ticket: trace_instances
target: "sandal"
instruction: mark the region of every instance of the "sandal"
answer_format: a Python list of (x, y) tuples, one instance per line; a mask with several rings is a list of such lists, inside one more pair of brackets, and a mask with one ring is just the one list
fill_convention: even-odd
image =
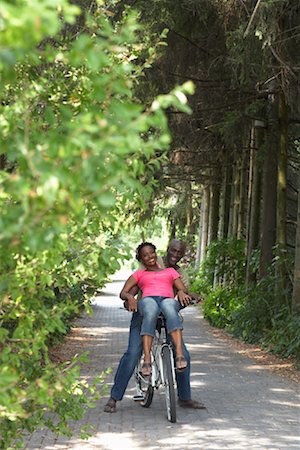
[(178, 356), (175, 358), (176, 370), (179, 372), (183, 372), (187, 367), (187, 362), (184, 356)]
[(116, 411), (116, 401), (112, 398), (110, 398), (107, 402), (104, 408), (104, 412), (111, 413), (115, 413)]
[(141, 373), (144, 377), (148, 377), (151, 376), (152, 371), (152, 367), (151, 363), (146, 363), (144, 362), (141, 369)]

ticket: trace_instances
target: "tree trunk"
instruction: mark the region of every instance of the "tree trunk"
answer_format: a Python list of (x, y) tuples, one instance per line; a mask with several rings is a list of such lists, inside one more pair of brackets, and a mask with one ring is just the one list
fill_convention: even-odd
[(189, 241), (194, 238), (193, 237), (194, 233), (193, 232), (193, 217), (192, 198), (192, 192), (191, 183), (189, 182), (187, 183), (186, 192), (186, 226), (188, 239)]
[(202, 200), (201, 212), (202, 220), (202, 230), (201, 243), (201, 247), (200, 261), (201, 263), (204, 259), (206, 254), (206, 250), (208, 242), (208, 238), (209, 216), (209, 205), (210, 189), (208, 185), (204, 190)]
[(6, 155), (4, 154), (0, 154), (0, 170), (4, 170), (6, 165)]
[(286, 252), (287, 238), (286, 228), (287, 218), (287, 172), (288, 150), (288, 122), (287, 111), (284, 93), (280, 91), (279, 98), (279, 140), (278, 163), (277, 194), (277, 202), (276, 241), (278, 248), (278, 255), (282, 257), (277, 260), (276, 267), (276, 297), (279, 302), (283, 301), (284, 292), (288, 281), (288, 276), (284, 260)]
[(229, 207), (228, 226), (228, 230), (227, 237), (229, 237), (233, 235), (233, 231), (234, 213), (234, 198), (235, 192), (234, 188), (235, 180), (236, 164), (237, 163), (233, 162), (231, 170), (231, 181), (229, 187)]
[(286, 220), (287, 202), (286, 198), (287, 186), (287, 171), (288, 149), (288, 122), (287, 111), (284, 94), (281, 91), (279, 101), (279, 115), (280, 125), (279, 148), (278, 169), (277, 192), (277, 244), (286, 248)]
[(256, 146), (255, 133), (254, 122), (251, 128), (250, 137), (250, 141), (249, 148), (250, 146), (249, 161), (248, 183), (247, 202), (247, 209), (246, 228), (246, 232), (247, 252), (248, 252), (250, 232), (251, 210), (251, 200), (253, 195), (254, 185), (254, 170), (256, 151)]
[(292, 310), (295, 315), (300, 315), (300, 175), (299, 173), (298, 192), (298, 203), (297, 222), (296, 243), (295, 252), (295, 256), (294, 277), (293, 283), (292, 306)]
[(177, 216), (176, 211), (171, 218), (171, 227), (169, 241), (176, 238), (177, 219)]
[(227, 181), (226, 186), (225, 207), (224, 228), (224, 238), (227, 238), (229, 235), (230, 217), (231, 201), (231, 197), (233, 178), (233, 171), (232, 164), (230, 164), (230, 160), (227, 166)]
[(219, 213), (219, 207), (220, 189), (218, 184), (214, 182), (211, 186), (210, 200), (209, 229), (209, 235), (208, 242), (209, 244), (215, 240), (216, 240), (218, 235)]
[(202, 234), (203, 220), (203, 218), (201, 214), (202, 209), (202, 205), (201, 203), (199, 222), (198, 232), (197, 247), (195, 261), (195, 269), (198, 273), (200, 267), (201, 255)]
[[(217, 179), (217, 174), (214, 170), (213, 178), (214, 182), (211, 186), (210, 199), (210, 204), (209, 227), (209, 245), (213, 242), (218, 239), (219, 217), (219, 211), (220, 191), (220, 187), (215, 180)], [(217, 275), (218, 271), (218, 262), (216, 262), (213, 281), (213, 287), (218, 283)]]
[(252, 127), (252, 135), (250, 153), (249, 183), (248, 196), (248, 220), (247, 243), (247, 256), (246, 279), (247, 284), (251, 281), (255, 281), (255, 274), (251, 270), (251, 259), (254, 250), (258, 248), (259, 243), (260, 221), (260, 209), (261, 187), (261, 174), (260, 165), (258, 161), (258, 157), (263, 141), (264, 130)]
[(261, 245), (261, 252), (259, 276), (262, 278), (266, 276), (273, 259), (273, 246), (275, 245), (276, 231), (276, 206), (277, 170), (278, 142), (278, 117), (277, 96), (274, 92), (269, 94), (269, 105), (267, 129), (267, 146), (264, 160), (263, 173), (262, 202), (262, 222)]
[[(243, 150), (243, 154), (241, 162), (240, 175), (239, 198), (238, 222), (237, 231), (237, 239), (245, 239), (246, 235), (246, 221), (247, 203), (246, 198), (247, 200), (247, 186), (248, 182), (247, 180), (248, 166), (249, 154), (248, 150)], [(248, 147), (248, 141), (246, 145)]]
[(227, 238), (228, 232), (229, 219), (230, 205), (231, 181), (231, 166), (229, 166), (227, 157), (225, 160), (225, 164), (223, 168), (222, 186), (220, 196), (220, 218), (219, 223), (218, 238), (221, 240)]
[(232, 218), (232, 227), (231, 234), (236, 237), (237, 236), (238, 224), (239, 213), (240, 201), (240, 173), (241, 175), (240, 168), (240, 161), (237, 161), (236, 165), (235, 166), (235, 171), (233, 177), (234, 182), (233, 183), (233, 197)]

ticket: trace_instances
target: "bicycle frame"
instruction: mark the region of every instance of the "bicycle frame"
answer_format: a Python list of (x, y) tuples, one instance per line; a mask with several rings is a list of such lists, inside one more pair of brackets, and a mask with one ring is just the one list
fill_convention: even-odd
[(172, 345), (168, 342), (165, 321), (165, 319), (161, 314), (158, 319), (155, 335), (153, 340), (151, 353), (152, 361), (152, 368), (151, 377), (142, 377), (141, 370), (142, 360), (140, 360), (135, 369), (135, 376), (137, 393), (134, 397), (134, 400), (140, 402), (141, 406), (148, 407), (151, 405), (154, 393), (154, 389), (158, 389), (162, 385), (165, 391), (168, 421), (175, 423), (176, 421), (175, 385), (175, 369)]
[(155, 335), (153, 341), (151, 355), (152, 353), (152, 371), (151, 382), (152, 386), (158, 389), (159, 385), (166, 383), (165, 375), (163, 365), (163, 360), (162, 356), (164, 347), (168, 347), (170, 349), (171, 363), (173, 377), (174, 381), (175, 379), (174, 356), (173, 355), (172, 345), (167, 341), (166, 333), (166, 329), (163, 324), (161, 331), (156, 330)]

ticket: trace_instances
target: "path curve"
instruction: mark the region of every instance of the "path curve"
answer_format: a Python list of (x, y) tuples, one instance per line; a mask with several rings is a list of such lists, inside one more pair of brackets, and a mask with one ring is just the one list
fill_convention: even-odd
[[(152, 450), (209, 450), (244, 450), (260, 449), (285, 450), (300, 449), (300, 404), (299, 385), (295, 382), (284, 379), (262, 367), (257, 366), (255, 362), (239, 354), (225, 342), (214, 337), (207, 326), (200, 326), (203, 321), (198, 307), (189, 307), (184, 310), (184, 335), (192, 360), (191, 386), (193, 398), (204, 402), (208, 410), (191, 411), (179, 408), (177, 412), (178, 420), (176, 424), (172, 424), (167, 421), (163, 394), (155, 393), (153, 404), (148, 410), (133, 402), (132, 396), (135, 392), (131, 381), (123, 401), (118, 403), (117, 414), (107, 414), (102, 411), (107, 398), (101, 398), (96, 407), (88, 412), (82, 423), (92, 423), (95, 430), (91, 438), (85, 442), (76, 436), (70, 439), (55, 436), (47, 431), (36, 432), (28, 438), (26, 450), (38, 449), (51, 450), (122, 450), (126, 449), (139, 450), (145, 449)], [(93, 304), (94, 317), (85, 316), (77, 320), (75, 325), (88, 345), (83, 350), (90, 350), (91, 361), (83, 367), (83, 375), (90, 377), (109, 367), (114, 369), (106, 380), (111, 385), (120, 356), (126, 348), (130, 318), (130, 313), (124, 310), (118, 295), (129, 272), (123, 271), (115, 275), (112, 282), (103, 289), (102, 295), (96, 298)]]

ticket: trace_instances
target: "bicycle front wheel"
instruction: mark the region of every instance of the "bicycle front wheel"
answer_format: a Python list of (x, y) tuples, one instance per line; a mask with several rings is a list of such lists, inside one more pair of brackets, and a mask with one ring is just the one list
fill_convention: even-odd
[(139, 362), (139, 363), (135, 369), (135, 379), (136, 385), (137, 395), (134, 396), (134, 400), (138, 402), (141, 406), (148, 408), (151, 404), (153, 399), (154, 391), (154, 389), (151, 383), (151, 377), (147, 378), (144, 378), (141, 373), (141, 362)]
[(174, 383), (174, 379), (172, 367), (172, 362), (173, 360), (170, 347), (166, 345), (162, 348), (163, 373), (165, 393), (165, 397), (167, 410), (167, 414), (168, 420), (172, 423), (176, 423), (176, 404)]
[(152, 403), (154, 393), (154, 389), (150, 382), (148, 382), (148, 385), (144, 391), (144, 398), (140, 403), (140, 405), (146, 408), (150, 407), (150, 406)]

